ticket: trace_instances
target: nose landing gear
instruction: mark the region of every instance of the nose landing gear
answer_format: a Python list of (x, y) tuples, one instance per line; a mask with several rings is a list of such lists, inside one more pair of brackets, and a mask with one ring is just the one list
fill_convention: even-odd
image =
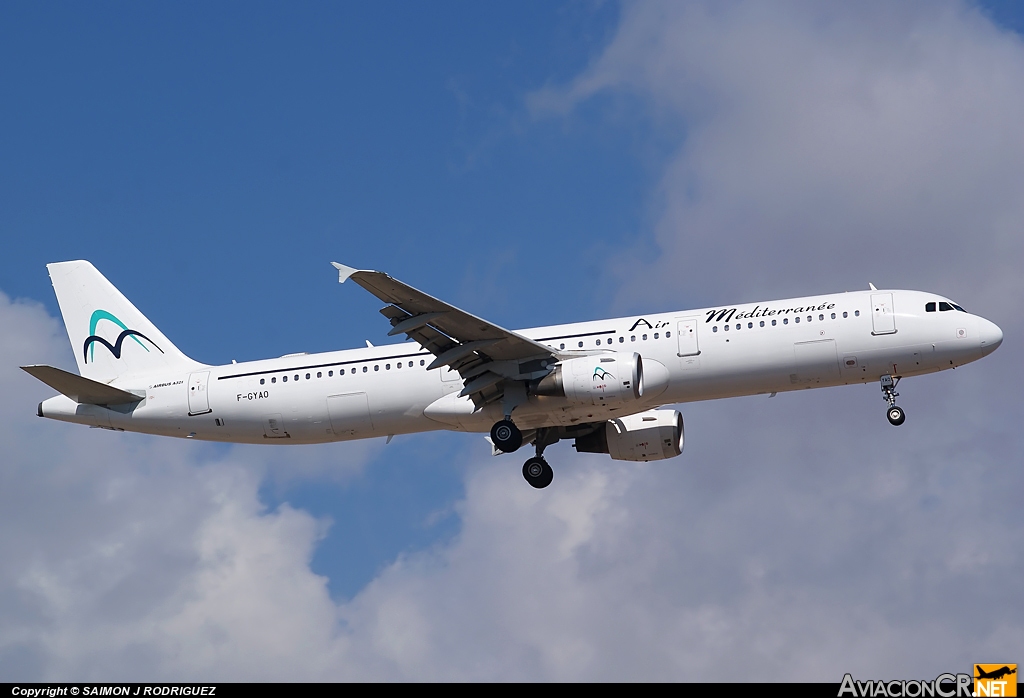
[(880, 377), (881, 389), (885, 400), (889, 403), (889, 407), (887, 411), (887, 420), (894, 426), (899, 426), (903, 424), (906, 418), (904, 410), (896, 405), (896, 397), (900, 396), (895, 390), (900, 378), (898, 377), (894, 380), (891, 375), (887, 374)]

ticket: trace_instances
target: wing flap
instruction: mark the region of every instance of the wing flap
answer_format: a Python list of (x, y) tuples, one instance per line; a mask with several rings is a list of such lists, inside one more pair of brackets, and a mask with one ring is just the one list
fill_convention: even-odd
[(53, 367), (45, 365), (32, 365), (20, 367), (25, 371), (42, 382), (78, 403), (82, 404), (107, 405), (128, 404), (141, 401), (143, 398), (132, 393)]

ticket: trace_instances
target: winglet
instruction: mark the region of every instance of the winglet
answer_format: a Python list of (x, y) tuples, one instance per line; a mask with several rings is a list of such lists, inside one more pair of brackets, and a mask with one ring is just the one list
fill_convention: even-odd
[(339, 271), (339, 283), (343, 283), (353, 274), (360, 270), (335, 262), (330, 263)]

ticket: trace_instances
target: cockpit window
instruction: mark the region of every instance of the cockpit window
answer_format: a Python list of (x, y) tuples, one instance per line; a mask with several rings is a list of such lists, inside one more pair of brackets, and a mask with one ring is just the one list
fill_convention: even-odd
[(957, 304), (953, 303), (951, 305), (958, 311), (967, 313), (967, 311)]
[(954, 310), (953, 306), (947, 302), (943, 301), (939, 303), (939, 311), (950, 311)]
[(929, 302), (925, 304), (925, 311), (928, 312), (935, 312), (936, 310), (936, 302)]

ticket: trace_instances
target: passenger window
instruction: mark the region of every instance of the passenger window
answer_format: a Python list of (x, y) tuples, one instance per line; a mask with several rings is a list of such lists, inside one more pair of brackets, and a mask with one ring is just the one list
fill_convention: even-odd
[(786, 325), (788, 325), (788, 318), (784, 318), (783, 320), (783, 324)]
[(362, 372), (366, 373), (367, 371), (368, 373), (368, 367), (364, 365), (362, 368)]
[(759, 324), (760, 327), (764, 327), (765, 325), (765, 323), (762, 319)]
[(631, 342), (635, 342), (636, 340), (636, 336), (634, 335), (632, 335), (630, 339)]
[(659, 333), (655, 333), (654, 335), (654, 339), (659, 339)]
[(621, 343), (624, 343), (625, 339), (624, 336), (619, 336), (618, 340), (620, 344)]
[(800, 318), (799, 316), (798, 316), (794, 318), (795, 323), (799, 323), (801, 319)]
[(606, 339), (606, 344), (612, 344), (613, 340), (613, 339), (609, 337), (609, 338)]
[(947, 302), (943, 301), (944, 302), (939, 302), (939, 311), (949, 311), (953, 310), (952, 305)]
[(600, 346), (599, 345), (601, 344), (601, 340), (599, 337), (596, 341), (596, 345)]
[(824, 316), (823, 314), (819, 314), (819, 320), (822, 321), (824, 320)]
[(564, 350), (565, 346), (564, 342), (559, 345), (559, 349)]
[(282, 377), (282, 382), (287, 382), (288, 380), (288, 375), (287, 377), (286, 375)]
[(310, 378), (310, 373), (306, 373), (305, 376), (305, 377), (308, 381)]
[(421, 359), (420, 362), (420, 366), (424, 366), (425, 364), (425, 360)]
[(843, 313), (843, 318), (847, 318), (848, 316), (848, 314), (845, 310)]
[(322, 372), (317, 372), (317, 377), (320, 378), (322, 377)]
[(581, 348), (583, 347), (583, 343), (581, 340), (578, 344), (579, 348)]
[(645, 341), (648, 339), (647, 334), (643, 334), (642, 336), (642, 340)]
[(723, 328), (725, 331), (729, 331), (730, 327), (731, 326), (727, 324), (723, 326)]
[(748, 322), (748, 329), (749, 329), (753, 327), (753, 323), (752, 322)]
[(860, 316), (860, 312), (859, 310), (855, 310), (855, 316), (858, 317)]
[(773, 319), (771, 322), (772, 326), (776, 326), (777, 324), (777, 320)]
[(266, 380), (261, 378), (260, 381), (260, 385), (264, 385)]
[(831, 319), (836, 319), (836, 313), (832, 312), (834, 313), (831, 313)]
[[(297, 381), (300, 379), (299, 373), (294, 376), (294, 380)], [(308, 375), (307, 373), (307, 377), (308, 379)]]
[(374, 365), (374, 371), (379, 371), (379, 365)]
[(328, 372), (328, 376), (331, 377), (333, 377), (334, 373), (333, 370), (332, 370)]
[(713, 326), (713, 333), (716, 333), (718, 331), (718, 327), (717, 326)]
[(671, 332), (666, 332), (665, 335), (666, 338), (669, 338), (671, 336)]
[(272, 377), (271, 382), (272, 384), (276, 383), (276, 377)]
[(385, 365), (386, 370), (390, 370), (391, 366), (390, 367), (390, 363), (389, 363)]
[(413, 367), (413, 361), (409, 361), (408, 363), (408, 367)]

